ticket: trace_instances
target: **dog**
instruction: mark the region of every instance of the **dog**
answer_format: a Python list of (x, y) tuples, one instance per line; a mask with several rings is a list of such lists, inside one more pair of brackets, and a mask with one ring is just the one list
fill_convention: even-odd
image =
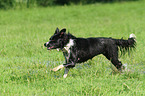
[(57, 71), (60, 69), (65, 68), (65, 71), (63, 77), (66, 78), (70, 68), (71, 68), (75, 67), (76, 63), (81, 63), (93, 58), (94, 57), (97, 55), (102, 54), (109, 60), (111, 61), (111, 62), (120, 73), (122, 70), (123, 64), (118, 59), (118, 52), (119, 48), (122, 54), (123, 54), (128, 51), (129, 52), (133, 49), (135, 49), (136, 43), (136, 36), (133, 34), (132, 33), (128, 39), (129, 40), (119, 39), (114, 39), (110, 37), (110, 38), (103, 37), (99, 37), (95, 38), (96, 37), (86, 38), (78, 38), (68, 32), (67, 34), (65, 28), (59, 31), (59, 30), (60, 29), (56, 28), (54, 35), (51, 36), (48, 42), (45, 43), (44, 46), (47, 47), (48, 50), (57, 49), (61, 50), (62, 51), (65, 58), (65, 62), (67, 63), (58, 66), (58, 67), (53, 68), (52, 71)]

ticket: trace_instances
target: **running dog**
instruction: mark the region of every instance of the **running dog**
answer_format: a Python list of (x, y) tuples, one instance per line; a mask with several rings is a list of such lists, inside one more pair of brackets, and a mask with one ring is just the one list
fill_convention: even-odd
[(52, 71), (57, 71), (60, 69), (65, 68), (64, 76), (62, 77), (66, 78), (70, 68), (71, 68), (75, 67), (76, 63), (81, 63), (93, 58), (94, 57), (97, 55), (102, 54), (109, 60), (110, 60), (113, 65), (121, 72), (123, 65), (118, 59), (118, 49), (120, 49), (121, 53), (125, 53), (127, 50), (128, 52), (135, 48), (136, 42), (135, 38), (136, 38), (134, 34), (131, 34), (128, 40), (120, 39), (114, 39), (110, 37), (111, 38), (102, 37), (94, 38), (96, 37), (86, 38), (78, 38), (74, 36), (68, 32), (69, 33), (66, 33), (66, 29), (62, 29), (60, 32), (58, 28), (57, 28), (53, 36), (51, 36), (50, 40), (44, 44), (45, 48), (46, 46), (48, 50), (54, 49), (58, 49), (62, 51), (65, 58), (65, 62), (67, 63), (58, 66), (58, 67), (53, 68)]

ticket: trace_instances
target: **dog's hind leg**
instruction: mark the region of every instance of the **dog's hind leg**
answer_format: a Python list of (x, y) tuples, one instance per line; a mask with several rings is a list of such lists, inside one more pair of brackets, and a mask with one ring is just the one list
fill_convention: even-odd
[(66, 78), (69, 71), (69, 68), (65, 68), (65, 71), (63, 77)]
[(122, 63), (117, 59), (108, 57), (105, 55), (106, 58), (111, 61), (112, 65), (111, 63), (111, 70), (112, 68), (113, 72), (118, 73), (119, 71), (119, 66), (118, 68), (119, 62)]
[[(122, 65), (121, 61), (120, 61), (117, 59), (112, 58), (111, 61), (112, 63), (118, 70), (120, 73), (122, 70)], [(112, 67), (113, 67), (113, 66), (112, 65)]]
[(64, 68), (64, 65), (60, 65), (52, 69), (51, 70), (56, 72), (57, 71), (60, 69)]
[[(117, 72), (117, 71), (120, 72), (122, 70), (122, 64), (121, 61), (118, 60), (118, 47), (117, 46), (113, 46), (113, 45), (112, 46), (108, 46), (108, 50), (103, 54), (107, 59), (111, 61), (112, 64), (114, 64), (111, 66), (112, 67), (113, 71)], [(113, 65), (115, 65), (113, 66)], [(116, 66), (114, 67), (114, 66)], [(116, 68), (115, 68), (116, 67)]]

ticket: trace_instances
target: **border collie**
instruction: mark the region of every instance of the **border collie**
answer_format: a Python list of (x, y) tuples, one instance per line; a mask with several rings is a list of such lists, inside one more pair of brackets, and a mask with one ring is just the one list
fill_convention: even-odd
[(62, 29), (60, 32), (58, 28), (57, 28), (54, 34), (54, 35), (51, 36), (49, 41), (43, 45), (49, 50), (54, 49), (58, 49), (62, 51), (65, 58), (65, 62), (67, 63), (58, 66), (58, 67), (53, 68), (52, 71), (57, 71), (60, 69), (65, 68), (64, 76), (62, 77), (66, 78), (68, 73), (69, 69), (75, 67), (76, 63), (81, 63), (87, 61), (88, 59), (92, 59), (93, 57), (97, 55), (102, 54), (109, 60), (110, 60), (113, 65), (117, 68), (120, 73), (123, 68), (123, 66), (121, 62), (121, 61), (118, 60), (118, 49), (120, 49), (121, 53), (125, 53), (127, 51), (129, 52), (130, 50), (135, 48), (136, 42), (135, 38), (136, 38), (134, 34), (131, 34), (128, 40), (120, 39), (114, 39), (110, 37), (110, 38), (103, 37), (93, 38), (95, 37), (87, 38), (78, 38), (74, 36), (68, 32), (69, 33), (66, 33), (66, 29)]

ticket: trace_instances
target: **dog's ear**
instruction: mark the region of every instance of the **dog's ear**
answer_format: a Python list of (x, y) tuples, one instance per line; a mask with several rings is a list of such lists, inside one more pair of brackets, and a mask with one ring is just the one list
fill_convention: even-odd
[(59, 31), (58, 27), (57, 27), (54, 34), (58, 34), (59, 32)]
[(60, 33), (61, 34), (62, 34), (66, 33), (66, 29), (65, 28), (61, 30)]

